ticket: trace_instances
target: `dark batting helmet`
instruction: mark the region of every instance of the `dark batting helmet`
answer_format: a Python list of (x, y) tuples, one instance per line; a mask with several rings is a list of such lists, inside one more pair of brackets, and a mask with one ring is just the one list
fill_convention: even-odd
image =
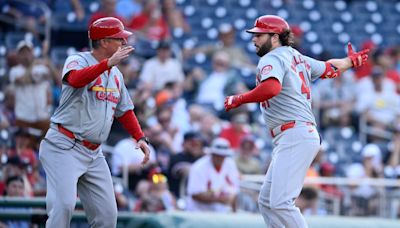
[(282, 18), (278, 16), (272, 15), (265, 15), (258, 18), (257, 18), (255, 22), (254, 27), (248, 30), (245, 30), (249, 33), (272, 33), (281, 34), (285, 31), (290, 29), (290, 28), (287, 22)]
[(89, 39), (92, 40), (98, 40), (106, 38), (120, 38), (127, 39), (132, 33), (128, 31), (124, 30), (124, 26), (122, 22), (118, 19), (114, 17), (105, 17), (97, 20), (92, 23), (89, 28), (88, 35)]

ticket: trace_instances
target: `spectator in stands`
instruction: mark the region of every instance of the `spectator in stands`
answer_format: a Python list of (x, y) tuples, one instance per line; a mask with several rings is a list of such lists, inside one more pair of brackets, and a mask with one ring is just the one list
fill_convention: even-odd
[(113, 176), (123, 177), (125, 167), (128, 175), (129, 184), (128, 189), (133, 192), (136, 186), (140, 179), (147, 178), (148, 173), (153, 167), (157, 166), (156, 155), (153, 147), (150, 146), (150, 150), (151, 150), (149, 162), (142, 166), (141, 162), (143, 159), (143, 153), (138, 153), (137, 151), (136, 144), (132, 138), (125, 138), (118, 142), (115, 146), (112, 154), (111, 169)]
[(159, 91), (164, 87), (167, 82), (175, 82), (182, 83), (184, 79), (183, 69), (179, 61), (171, 55), (171, 46), (170, 42), (166, 41), (160, 41), (157, 47), (157, 55), (149, 60), (145, 61), (143, 68), (140, 75), (140, 79), (144, 84), (143, 86), (153, 91)]
[(183, 147), (183, 151), (171, 156), (169, 165), (168, 169), (168, 173), (170, 188), (172, 192), (175, 196), (180, 198), (186, 195), (185, 192), (187, 183), (186, 183), (190, 168), (194, 162), (200, 158), (204, 155), (204, 141), (200, 134), (196, 132), (189, 132), (184, 135)]
[(257, 147), (255, 143), (255, 139), (254, 136), (250, 135), (245, 135), (247, 136), (242, 137), (240, 141), (240, 145), (238, 149), (237, 147), (237, 152), (235, 158), (235, 162), (237, 166), (240, 173), (244, 175), (253, 175), (262, 174), (261, 162), (260, 161), (256, 156), (259, 152)]
[(221, 51), (217, 52), (213, 55), (212, 66), (212, 72), (201, 82), (197, 99), (197, 103), (208, 106), (218, 112), (222, 110), (224, 106), (224, 100), (227, 95), (246, 92), (247, 90), (247, 86), (243, 83), (239, 75), (234, 71), (230, 65), (232, 58), (227, 52)]
[(389, 150), (390, 152), (387, 164), (384, 169), (384, 176), (388, 178), (396, 179), (400, 178), (400, 126), (396, 126), (395, 130), (393, 134), (391, 142), (387, 145), (389, 145)]
[(7, 178), (6, 183), (6, 189), (4, 193), (4, 196), (13, 197), (25, 197), (24, 185), (24, 181), (22, 177), (20, 176), (11, 176)]
[[(382, 66), (382, 65), (377, 63), (373, 65), (371, 69), (371, 73), (366, 77), (364, 77), (358, 80), (356, 90), (357, 94), (364, 93), (370, 93), (374, 91), (374, 80), (373, 76), (379, 73), (382, 77), (382, 87), (384, 91), (396, 91), (396, 86), (393, 80), (391, 80), (388, 76), (387, 78), (386, 72)], [(385, 57), (379, 57), (381, 51), (377, 51), (374, 56), (376, 62), (379, 59), (388, 59)], [(383, 60), (380, 62), (384, 62), (387, 60)]]
[(89, 20), (88, 26), (89, 25), (90, 25), (95, 21), (98, 19), (105, 17), (113, 17), (117, 18), (126, 25), (126, 22), (122, 16), (118, 15), (116, 8), (117, 0), (101, 0), (101, 5), (99, 8), (99, 10), (92, 14)]
[(184, 50), (184, 55), (186, 59), (192, 56), (197, 53), (204, 53), (210, 58), (218, 52), (225, 52), (228, 56), (235, 57), (229, 59), (229, 66), (235, 68), (240, 69), (247, 68), (253, 71), (256, 67), (252, 62), (245, 50), (236, 43), (236, 32), (234, 28), (231, 24), (226, 23), (222, 23), (219, 27), (218, 34), (218, 42), (211, 43), (194, 49), (188, 49)]
[(148, 0), (144, 2), (143, 9), (141, 13), (133, 17), (128, 27), (137, 32), (138, 38), (145, 40), (158, 41), (165, 40), (170, 38), (168, 23), (164, 18), (162, 14), (161, 6), (159, 0)]
[(400, 72), (396, 70), (396, 60), (392, 57), (388, 51), (380, 50), (376, 52), (375, 60), (377, 65), (381, 67), (384, 72), (386, 78), (392, 81), (395, 86), (396, 93), (400, 93)]
[(34, 151), (33, 144), (35, 140), (34, 136), (30, 134), (29, 129), (24, 128), (21, 128), (14, 134), (15, 138), (15, 148), (9, 151), (8, 156), (11, 157), (18, 156), (24, 163), (28, 165), (32, 168), (36, 168), (38, 165), (37, 153)]
[(158, 106), (156, 113), (157, 120), (160, 124), (164, 132), (169, 135), (172, 141), (171, 147), (171, 151), (174, 155), (175, 154), (180, 150), (183, 137), (183, 132), (180, 131), (179, 127), (175, 125), (176, 124), (172, 122), (173, 109), (171, 106), (166, 105), (162, 106)]
[(176, 209), (176, 202), (175, 198), (169, 190), (168, 187), (168, 180), (166, 176), (160, 173), (154, 173), (150, 175), (150, 184), (149, 191), (140, 198), (135, 207), (135, 211), (146, 212), (156, 212), (172, 210)]
[[(6, 18), (14, 20), (13, 25), (15, 29), (21, 30), (26, 30), (36, 38), (38, 39), (40, 35), (39, 34), (39, 28), (46, 22), (45, 13), (41, 8), (23, 1), (18, 1), (7, 0), (0, 2), (0, 5), (2, 5), (2, 16), (5, 16)], [(48, 6), (46, 1), (42, 0), (41, 2)]]
[(302, 214), (307, 215), (325, 215), (328, 213), (323, 209), (318, 207), (318, 198), (319, 200), (318, 190), (313, 187), (309, 186), (304, 186), (299, 196), (296, 200), (295, 204), (300, 210)]
[(2, 179), (6, 181), (11, 177), (16, 176), (17, 176), (21, 177), (24, 183), (24, 196), (27, 197), (33, 196), (33, 191), (32, 186), (29, 181), (29, 179), (27, 173), (28, 164), (26, 163), (21, 159), (17, 156), (12, 156), (14, 157), (9, 157), (7, 158), (7, 162), (3, 169)]
[(162, 4), (163, 13), (168, 23), (169, 27), (174, 34), (175, 35), (180, 36), (178, 35), (182, 35), (185, 33), (190, 33), (191, 29), (190, 25), (189, 25), (185, 19), (183, 14), (176, 6), (176, 1), (174, 0), (163, 0), (163, 6)]
[(0, 104), (0, 111), (1, 115), (4, 120), (2, 120), (3, 124), (3, 126), (6, 126), (8, 122), (8, 126), (10, 130), (14, 130), (15, 126), (16, 126), (15, 113), (15, 94), (14, 90), (12, 86), (7, 86), (3, 91), (4, 95), (4, 99), (3, 100)]
[(216, 138), (213, 141), (209, 150), (209, 154), (201, 158), (194, 163), (190, 169), (187, 188), (188, 194), (187, 210), (192, 211), (203, 211), (226, 212), (234, 211), (235, 198), (239, 191), (239, 172), (235, 164), (234, 160), (230, 157), (233, 153), (228, 140), (221, 138)]
[(231, 117), (231, 122), (225, 127), (223, 127), (219, 135), (219, 136), (228, 140), (233, 149), (238, 149), (240, 146), (242, 138), (250, 134), (249, 119), (247, 112), (235, 112)]
[(381, 68), (375, 67), (371, 76), (372, 81), (374, 90), (372, 92), (364, 91), (359, 95), (356, 106), (357, 110), (365, 117), (368, 125), (372, 126), (381, 132), (391, 128), (397, 122), (400, 115), (400, 97), (396, 93), (394, 89), (384, 89), (384, 73)]
[(129, 90), (133, 90), (137, 88), (139, 83), (139, 75), (141, 68), (141, 63), (139, 59), (135, 57), (134, 57), (120, 63), (118, 67), (123, 75), (125, 84), (128, 89)]
[(202, 116), (200, 122), (200, 126), (199, 131), (202, 136), (205, 140), (207, 146), (208, 145), (219, 135), (221, 128), (221, 121), (215, 114), (211, 112), (205, 111)]
[[(182, 93), (183, 89), (182, 87), (182, 83), (176, 82), (167, 82), (164, 87), (161, 91), (157, 93), (156, 98), (156, 103), (158, 107), (164, 106), (168, 106), (172, 109), (171, 124), (174, 126), (176, 126), (181, 137), (175, 142), (175, 146), (173, 146), (179, 150), (182, 150), (181, 146), (183, 139), (183, 134), (188, 131), (189, 131), (191, 127), (189, 121), (189, 113), (188, 113), (186, 100), (182, 98)], [(161, 103), (157, 99), (159, 95), (164, 95), (160, 97), (163, 98)]]
[(152, 196), (161, 199), (164, 209), (165, 210), (169, 211), (170, 210), (174, 210), (176, 207), (176, 200), (174, 196), (169, 189), (168, 183), (168, 179), (164, 174), (160, 173), (155, 173), (151, 175), (151, 181), (149, 193)]
[[(320, 187), (320, 189), (328, 195), (334, 198), (342, 198), (344, 194), (342, 190), (341, 191), (337, 185), (327, 184), (321, 184)], [(324, 162), (320, 164), (319, 175), (322, 177), (335, 177), (335, 166), (328, 162)]]
[(36, 137), (29, 132), (29, 129), (20, 129), (14, 134), (15, 138), (15, 147), (9, 150), (8, 151), (7, 156), (11, 158), (13, 157), (17, 157), (21, 160), (25, 167), (25, 171), (29, 182), (32, 187), (32, 194), (35, 196), (41, 196), (45, 195), (46, 189), (46, 183), (44, 178), (40, 175), (39, 164), (37, 157), (37, 153), (35, 151), (35, 142), (39, 141), (38, 137)]
[[(382, 162), (381, 151), (379, 147), (375, 144), (367, 144), (363, 149), (361, 153), (363, 158), (362, 163), (355, 163), (349, 166), (346, 172), (347, 177), (356, 179), (367, 178), (375, 178), (382, 177)], [(378, 199), (378, 192), (377, 188), (364, 183), (360, 183), (355, 186), (350, 186), (350, 189), (352, 198), (352, 202), (351, 215), (367, 215), (376, 214)]]
[(41, 130), (44, 135), (49, 127), (49, 122), (52, 100), (52, 94), (50, 84), (49, 85), (50, 72), (49, 68), (45, 65), (36, 62), (33, 52), (33, 44), (28, 41), (22, 40), (17, 44), (17, 49), (19, 61), (19, 65), (12, 67), (9, 74), (10, 78), (10, 81), (14, 87), (15, 97), (15, 105), (16, 125), (23, 128), (29, 127)]
[(201, 123), (203, 118), (206, 114), (206, 110), (200, 105), (196, 104), (193, 104), (188, 107), (189, 116), (189, 120), (190, 126), (191, 126), (190, 131), (194, 131), (196, 132), (200, 131)]
[(341, 126), (339, 127), (349, 126), (351, 123), (351, 114), (355, 105), (356, 93), (354, 89), (355, 85), (352, 73), (342, 73), (344, 74), (334, 80), (321, 80), (317, 83), (313, 89), (315, 89), (313, 95), (314, 100), (313, 101), (315, 106), (320, 110), (321, 125), (322, 127)]
[(144, 2), (144, 0), (117, 0), (116, 7), (116, 11), (118, 15), (122, 16), (125, 20), (126, 21), (130, 21), (130, 19), (139, 14), (142, 10)]
[(188, 71), (184, 80), (183, 85), (183, 89), (184, 91), (183, 96), (188, 103), (189, 104), (195, 103), (196, 98), (199, 88), (201, 81), (203, 81), (206, 76), (206, 74), (204, 70), (200, 67), (193, 67), (192, 69), (188, 70)]
[[(9, 197), (26, 197), (25, 193), (24, 192), (24, 181), (22, 177), (20, 176), (10, 176), (6, 181), (6, 191), (4, 195), (4, 196)], [(7, 228), (27, 228), (31, 227), (29, 223), (29, 222), (21, 220), (8, 220), (3, 222), (5, 223)], [(23, 208), (12, 208), (6, 207), (8, 208), (3, 208), (4, 211), (11, 210), (15, 211), (15, 210), (23, 212), (22, 211), (26, 212), (29, 209)], [(0, 226), (1, 228), (1, 224), (0, 222)]]
[(82, 21), (85, 17), (85, 10), (83, 6), (82, 5), (80, 0), (70, 0), (71, 4), (75, 14), (78, 21)]

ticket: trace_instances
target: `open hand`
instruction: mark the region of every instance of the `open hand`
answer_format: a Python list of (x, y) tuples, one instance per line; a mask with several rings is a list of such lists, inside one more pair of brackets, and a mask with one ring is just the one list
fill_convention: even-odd
[(108, 64), (107, 62), (108, 67), (111, 67), (119, 64), (120, 62), (128, 57), (134, 49), (132, 46), (122, 46), (124, 47), (119, 47), (117, 51), (108, 59)]
[(359, 52), (355, 52), (353, 51), (351, 43), (349, 41), (348, 46), (348, 56), (351, 60), (353, 67), (359, 67), (366, 63), (366, 62), (368, 58), (368, 52), (370, 51), (369, 49), (365, 49)]
[(142, 153), (143, 151), (144, 157), (142, 161), (141, 164), (143, 166), (149, 161), (150, 157), (150, 152), (149, 145), (143, 140), (139, 140), (136, 147), (137, 149), (141, 149)]

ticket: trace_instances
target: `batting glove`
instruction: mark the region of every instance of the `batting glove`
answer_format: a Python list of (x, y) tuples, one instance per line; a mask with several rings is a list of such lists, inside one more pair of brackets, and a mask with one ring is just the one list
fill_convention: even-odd
[(349, 41), (348, 46), (348, 56), (351, 60), (353, 67), (359, 67), (363, 65), (367, 61), (368, 57), (368, 52), (370, 51), (369, 49), (365, 49), (359, 52), (355, 52), (353, 51), (351, 43)]
[(225, 111), (227, 112), (232, 109), (235, 108), (239, 107), (242, 103), (243, 97), (242, 95), (232, 95), (234, 96), (229, 96), (225, 98), (224, 107), (225, 105)]

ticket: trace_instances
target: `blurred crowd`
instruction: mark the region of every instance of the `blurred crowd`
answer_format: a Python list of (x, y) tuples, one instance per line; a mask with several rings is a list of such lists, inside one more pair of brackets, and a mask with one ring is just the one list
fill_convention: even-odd
[[(235, 43), (236, 29), (232, 24), (222, 23), (219, 28), (217, 42), (180, 47), (173, 38), (172, 33), (190, 34), (199, 29), (187, 22), (181, 10), (173, 0), (99, 0), (100, 7), (91, 15), (86, 15), (80, 1), (70, 0), (78, 21), (88, 17), (88, 23), (105, 16), (113, 16), (122, 20), (135, 35), (129, 42), (138, 50), (119, 66), (135, 106), (135, 112), (146, 136), (150, 138), (152, 151), (150, 162), (144, 167), (140, 165), (142, 154), (135, 149), (135, 143), (118, 123), (114, 123), (110, 137), (107, 143), (112, 149), (107, 154), (111, 171), (115, 177), (115, 191), (119, 210), (156, 212), (168, 210), (257, 211), (256, 194), (238, 186), (243, 175), (266, 174), (272, 148), (270, 135), (263, 122), (257, 104), (248, 104), (228, 113), (223, 110), (224, 96), (245, 92), (255, 86), (255, 78), (249, 81), (241, 75), (241, 71), (248, 70), (251, 79), (255, 74), (255, 64), (248, 52)], [(360, 49), (369, 48), (371, 52), (368, 64), (353, 71), (349, 71), (334, 80), (317, 80), (312, 87), (313, 105), (323, 140), (320, 152), (309, 171), (311, 177), (400, 178), (400, 46), (383, 48), (369, 40), (354, 45)], [(31, 39), (22, 39), (2, 57), (6, 64), (6, 74), (1, 78), (0, 129), (0, 194), (7, 196), (33, 197), (46, 195), (45, 175), (38, 161), (38, 145), (49, 126), (49, 118), (58, 104), (61, 88), (61, 72), (63, 65), (54, 62), (49, 53), (53, 45), (43, 35), (36, 32), (44, 17), (27, 13), (27, 8), (13, 2), (2, 0), (0, 5), (4, 14), (18, 23), (4, 25), (2, 32), (26, 31)], [(380, 194), (375, 187), (361, 186), (344, 188), (330, 185), (313, 185), (305, 187), (297, 203), (303, 212), (311, 214), (327, 214), (316, 202), (319, 194), (324, 194), (340, 200), (346, 214), (357, 215), (377, 214), (377, 205), (372, 199)], [(207, 59), (209, 65), (205, 68), (190, 64), (194, 57)], [(302, 31), (294, 24), (297, 46), (301, 49)], [(331, 57), (330, 53), (322, 53), (320, 60), (326, 60)], [(50, 1), (42, 1), (51, 7)]]

